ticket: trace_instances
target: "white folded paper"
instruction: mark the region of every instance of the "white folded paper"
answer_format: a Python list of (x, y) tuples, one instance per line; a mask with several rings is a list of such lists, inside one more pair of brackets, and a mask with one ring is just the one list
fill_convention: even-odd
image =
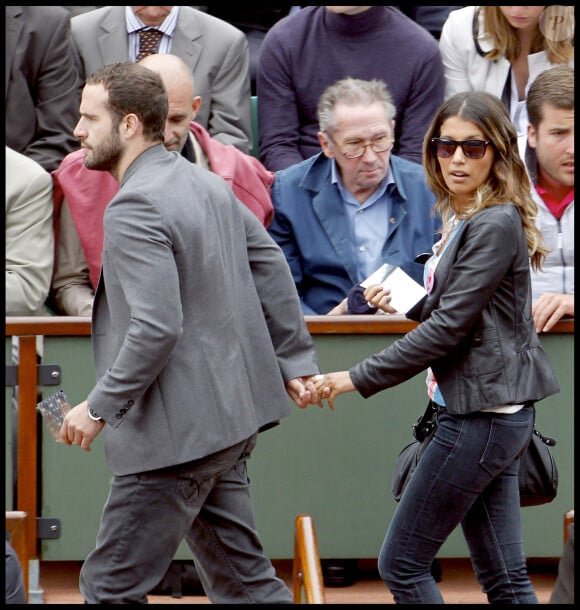
[(376, 271), (365, 279), (360, 285), (364, 288), (374, 284), (379, 284), (386, 289), (390, 289), (391, 293), (391, 300), (390, 304), (399, 313), (406, 313), (419, 301), (427, 294), (425, 289), (403, 270), (399, 266), (390, 265), (385, 263)]

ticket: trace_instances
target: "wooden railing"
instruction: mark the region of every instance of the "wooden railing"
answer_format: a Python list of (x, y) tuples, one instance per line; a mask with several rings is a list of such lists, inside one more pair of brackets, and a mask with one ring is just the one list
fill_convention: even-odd
[[(312, 334), (403, 334), (416, 327), (417, 323), (398, 315), (347, 315), (339, 316), (311, 315), (305, 316), (308, 329)], [(55, 336), (91, 336), (91, 320), (87, 317), (63, 316), (52, 316), (42, 317), (6, 317), (6, 336), (34, 335)], [(566, 318), (559, 321), (549, 333), (574, 333), (574, 318)]]
[(312, 516), (301, 514), (296, 517), (295, 524), (295, 534), (293, 568), (293, 597), (295, 605), (302, 603), (302, 588), (307, 604), (326, 604), (326, 599), (322, 571), (315, 528)]
[[(38, 368), (36, 348), (36, 336), (91, 336), (91, 319), (86, 317), (56, 316), (45, 317), (6, 317), (6, 336), (19, 336), (19, 352), (17, 382), (18, 388), (18, 407), (17, 490), (14, 509), (25, 512), (29, 517), (25, 520), (27, 553), (31, 559), (38, 558), (37, 544), (38, 534), (37, 527), (39, 487), (38, 474), (37, 398), (38, 392)], [(415, 327), (416, 323), (398, 315), (353, 315), (349, 316), (305, 316), (309, 331), (314, 335), (331, 334), (404, 334)], [(574, 333), (574, 319), (565, 319), (558, 323), (549, 333)]]
[(36, 336), (81, 335), (91, 336), (91, 318), (81, 317), (48, 317), (7, 317), (5, 335), (19, 337), (19, 346), (17, 383), (18, 387), (18, 421), (16, 466), (17, 488), (14, 508), (27, 514), (24, 526), (26, 531), (24, 536), (25, 544), (23, 551), (28, 559), (38, 559), (37, 541), (38, 537), (37, 527), (39, 490), (38, 471), (38, 464), (37, 399), (38, 368)]

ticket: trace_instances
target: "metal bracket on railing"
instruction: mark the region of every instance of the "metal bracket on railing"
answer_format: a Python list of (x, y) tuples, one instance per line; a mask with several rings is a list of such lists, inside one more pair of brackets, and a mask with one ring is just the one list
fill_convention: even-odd
[[(59, 365), (38, 365), (37, 370), (38, 370), (37, 383), (39, 385), (45, 386), (58, 385), (61, 381), (61, 369)], [(5, 370), (5, 386), (18, 386), (18, 365), (6, 365)]]
[(60, 538), (61, 530), (61, 523), (59, 519), (55, 518), (46, 518), (39, 517), (37, 520), (37, 537), (40, 539), (55, 539)]
[(52, 365), (47, 364), (43, 365), (38, 365), (38, 385), (49, 386), (54, 385), (58, 385), (61, 380), (61, 369), (59, 365)]
[(18, 365), (6, 365), (5, 370), (5, 384), (8, 388), (8, 386), (14, 386), (18, 385)]

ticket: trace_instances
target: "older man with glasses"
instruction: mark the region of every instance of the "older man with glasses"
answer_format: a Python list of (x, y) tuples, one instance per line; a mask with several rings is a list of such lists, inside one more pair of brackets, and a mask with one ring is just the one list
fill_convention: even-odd
[(319, 139), (323, 152), (276, 173), (272, 195), (275, 213), (269, 232), (282, 249), (290, 266), (305, 314), (335, 315), (371, 312), (364, 308), (360, 311), (349, 308), (348, 296), (351, 290), (385, 263), (400, 267), (418, 283), (423, 284), (423, 266), (415, 258), (430, 250), (438, 237), (441, 221), (431, 213), (435, 198), (427, 186), (422, 166), (392, 154), (395, 128), (395, 106), (383, 80), (362, 80), (349, 77), (338, 81), (324, 91), (318, 103)]

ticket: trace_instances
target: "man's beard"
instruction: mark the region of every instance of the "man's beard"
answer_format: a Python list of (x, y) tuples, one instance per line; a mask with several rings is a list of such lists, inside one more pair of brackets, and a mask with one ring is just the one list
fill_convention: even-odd
[(119, 164), (123, 152), (123, 148), (118, 134), (112, 133), (106, 141), (97, 147), (88, 149), (85, 153), (84, 161), (84, 165), (89, 169), (112, 172)]

